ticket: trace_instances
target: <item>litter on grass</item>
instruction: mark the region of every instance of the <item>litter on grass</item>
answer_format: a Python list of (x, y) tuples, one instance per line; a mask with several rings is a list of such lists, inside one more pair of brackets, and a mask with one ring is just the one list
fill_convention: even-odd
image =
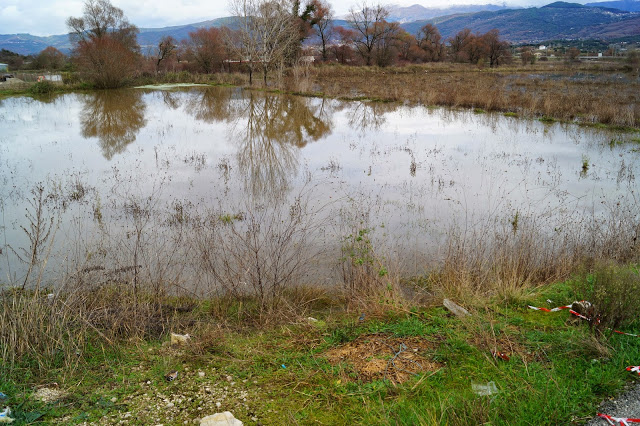
[(11, 413), (11, 411), (9, 407), (7, 407), (3, 410), (5, 411), (0, 412), (0, 423), (11, 423), (16, 419), (14, 419), (10, 417)]
[(495, 384), (496, 383), (492, 381), (485, 384), (487, 385), (482, 384), (472, 383), (472, 389), (477, 395), (484, 396), (488, 396), (496, 394), (499, 392)]

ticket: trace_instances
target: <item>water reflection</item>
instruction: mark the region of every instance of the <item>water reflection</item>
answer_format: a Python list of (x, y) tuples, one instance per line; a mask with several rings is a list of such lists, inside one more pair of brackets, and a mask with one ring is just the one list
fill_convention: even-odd
[(165, 90), (160, 92), (162, 96), (164, 105), (174, 110), (178, 109), (181, 106), (182, 102), (180, 98), (178, 93), (176, 93), (169, 91)]
[(237, 91), (221, 88), (209, 88), (198, 93), (193, 92), (186, 101), (185, 106), (186, 112), (198, 120), (210, 123), (232, 120), (238, 116), (239, 112), (235, 102), (233, 102)]
[(353, 105), (348, 112), (349, 126), (364, 133), (369, 130), (379, 130), (386, 121), (385, 114), (398, 110), (399, 104), (395, 103), (367, 102), (358, 102)]
[(289, 189), (291, 179), (297, 176), (299, 164), (298, 157), (300, 148), (329, 134), (331, 129), (330, 115), (327, 105), (323, 102), (318, 105), (311, 106), (308, 99), (288, 96), (274, 96), (262, 94), (249, 93), (244, 100), (241, 112), (234, 124), (232, 133), (238, 144), (238, 165), (244, 176), (245, 188), (253, 195), (279, 198)]
[(138, 133), (146, 124), (145, 113), (146, 106), (142, 98), (142, 92), (131, 90), (119, 90), (117, 91), (103, 91), (94, 93), (83, 98), (83, 107), (80, 117), (82, 129), (82, 136), (86, 138), (97, 137), (104, 157), (109, 161), (115, 155), (123, 152), (129, 144), (135, 141)]

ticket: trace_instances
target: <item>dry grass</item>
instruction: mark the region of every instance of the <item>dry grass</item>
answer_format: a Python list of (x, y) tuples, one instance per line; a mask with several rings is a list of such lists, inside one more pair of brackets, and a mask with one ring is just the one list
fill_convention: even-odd
[[(626, 78), (619, 72), (620, 66), (616, 64), (583, 64), (576, 67), (569, 67), (563, 64), (548, 64), (518, 68), (502, 68), (487, 70), (464, 64), (441, 63), (416, 66), (381, 68), (334, 66), (315, 67), (310, 70), (308, 79), (300, 79), (303, 89), (311, 86), (314, 92), (319, 92), (326, 96), (348, 99), (353, 98), (366, 98), (389, 101), (407, 102), (415, 104), (473, 108), (481, 108), (488, 111), (513, 112), (526, 117), (551, 117), (555, 119), (585, 123), (601, 123), (619, 126), (640, 126), (640, 83), (630, 75)], [(297, 90), (293, 77), (289, 89)]]

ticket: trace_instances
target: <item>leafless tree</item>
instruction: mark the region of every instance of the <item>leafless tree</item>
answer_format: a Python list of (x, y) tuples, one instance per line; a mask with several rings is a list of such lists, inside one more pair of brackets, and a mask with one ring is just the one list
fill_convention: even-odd
[(249, 69), (250, 79), (250, 85), (252, 81), (252, 75), (256, 65), (259, 64), (263, 73), (264, 84), (266, 85), (268, 71), (278, 66), (283, 66), (292, 51), (296, 51), (300, 41), (299, 25), (297, 21), (298, 17), (293, 14), (294, 2), (287, 0), (231, 0), (230, 9), (233, 15), (239, 18), (239, 27), (236, 40), (231, 40), (230, 44), (242, 61), (246, 62)]
[(177, 48), (177, 43), (175, 39), (171, 36), (163, 36), (158, 45), (156, 65), (156, 70), (159, 71), (161, 62), (165, 61), (173, 55), (174, 55)]
[(355, 8), (351, 8), (347, 20), (350, 26), (354, 29), (356, 36), (353, 41), (357, 51), (364, 60), (367, 66), (373, 63), (374, 50), (378, 44), (396, 28), (387, 24), (386, 19), (389, 15), (389, 11), (384, 7), (379, 4), (374, 6), (369, 6), (365, 1)]
[(326, 47), (333, 30), (333, 10), (330, 4), (324, 0), (312, 0), (311, 3), (313, 7), (313, 19), (315, 23), (315, 33), (320, 38), (321, 44), (322, 58), (325, 62), (328, 58), (327, 49)]
[(67, 19), (67, 25), (70, 31), (70, 40), (74, 46), (73, 55), (80, 70), (85, 73), (98, 87), (105, 88), (118, 87), (135, 69), (139, 54), (139, 46), (137, 42), (138, 29), (127, 20), (122, 10), (112, 5), (109, 0), (86, 0), (84, 4), (84, 11), (83, 16), (79, 18), (71, 17)]
[(425, 53), (425, 60), (430, 62), (442, 60), (444, 52), (444, 43), (442, 42), (442, 38), (438, 29), (433, 24), (427, 24), (422, 27), (418, 33), (417, 39), (420, 47)]

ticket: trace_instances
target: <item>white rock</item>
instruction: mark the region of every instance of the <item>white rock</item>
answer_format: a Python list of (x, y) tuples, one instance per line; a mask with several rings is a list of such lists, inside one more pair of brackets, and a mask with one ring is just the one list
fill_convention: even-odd
[(227, 411), (221, 413), (217, 413), (213, 415), (202, 418), (200, 425), (209, 426), (242, 426), (243, 424), (240, 420), (236, 419), (231, 412)]
[(206, 374), (202, 371), (199, 371), (198, 374), (199, 377), (204, 377), (205, 375)]
[(444, 307), (446, 308), (454, 314), (459, 317), (470, 316), (471, 314), (465, 309), (459, 305), (452, 301), (448, 299), (444, 299), (443, 302)]

